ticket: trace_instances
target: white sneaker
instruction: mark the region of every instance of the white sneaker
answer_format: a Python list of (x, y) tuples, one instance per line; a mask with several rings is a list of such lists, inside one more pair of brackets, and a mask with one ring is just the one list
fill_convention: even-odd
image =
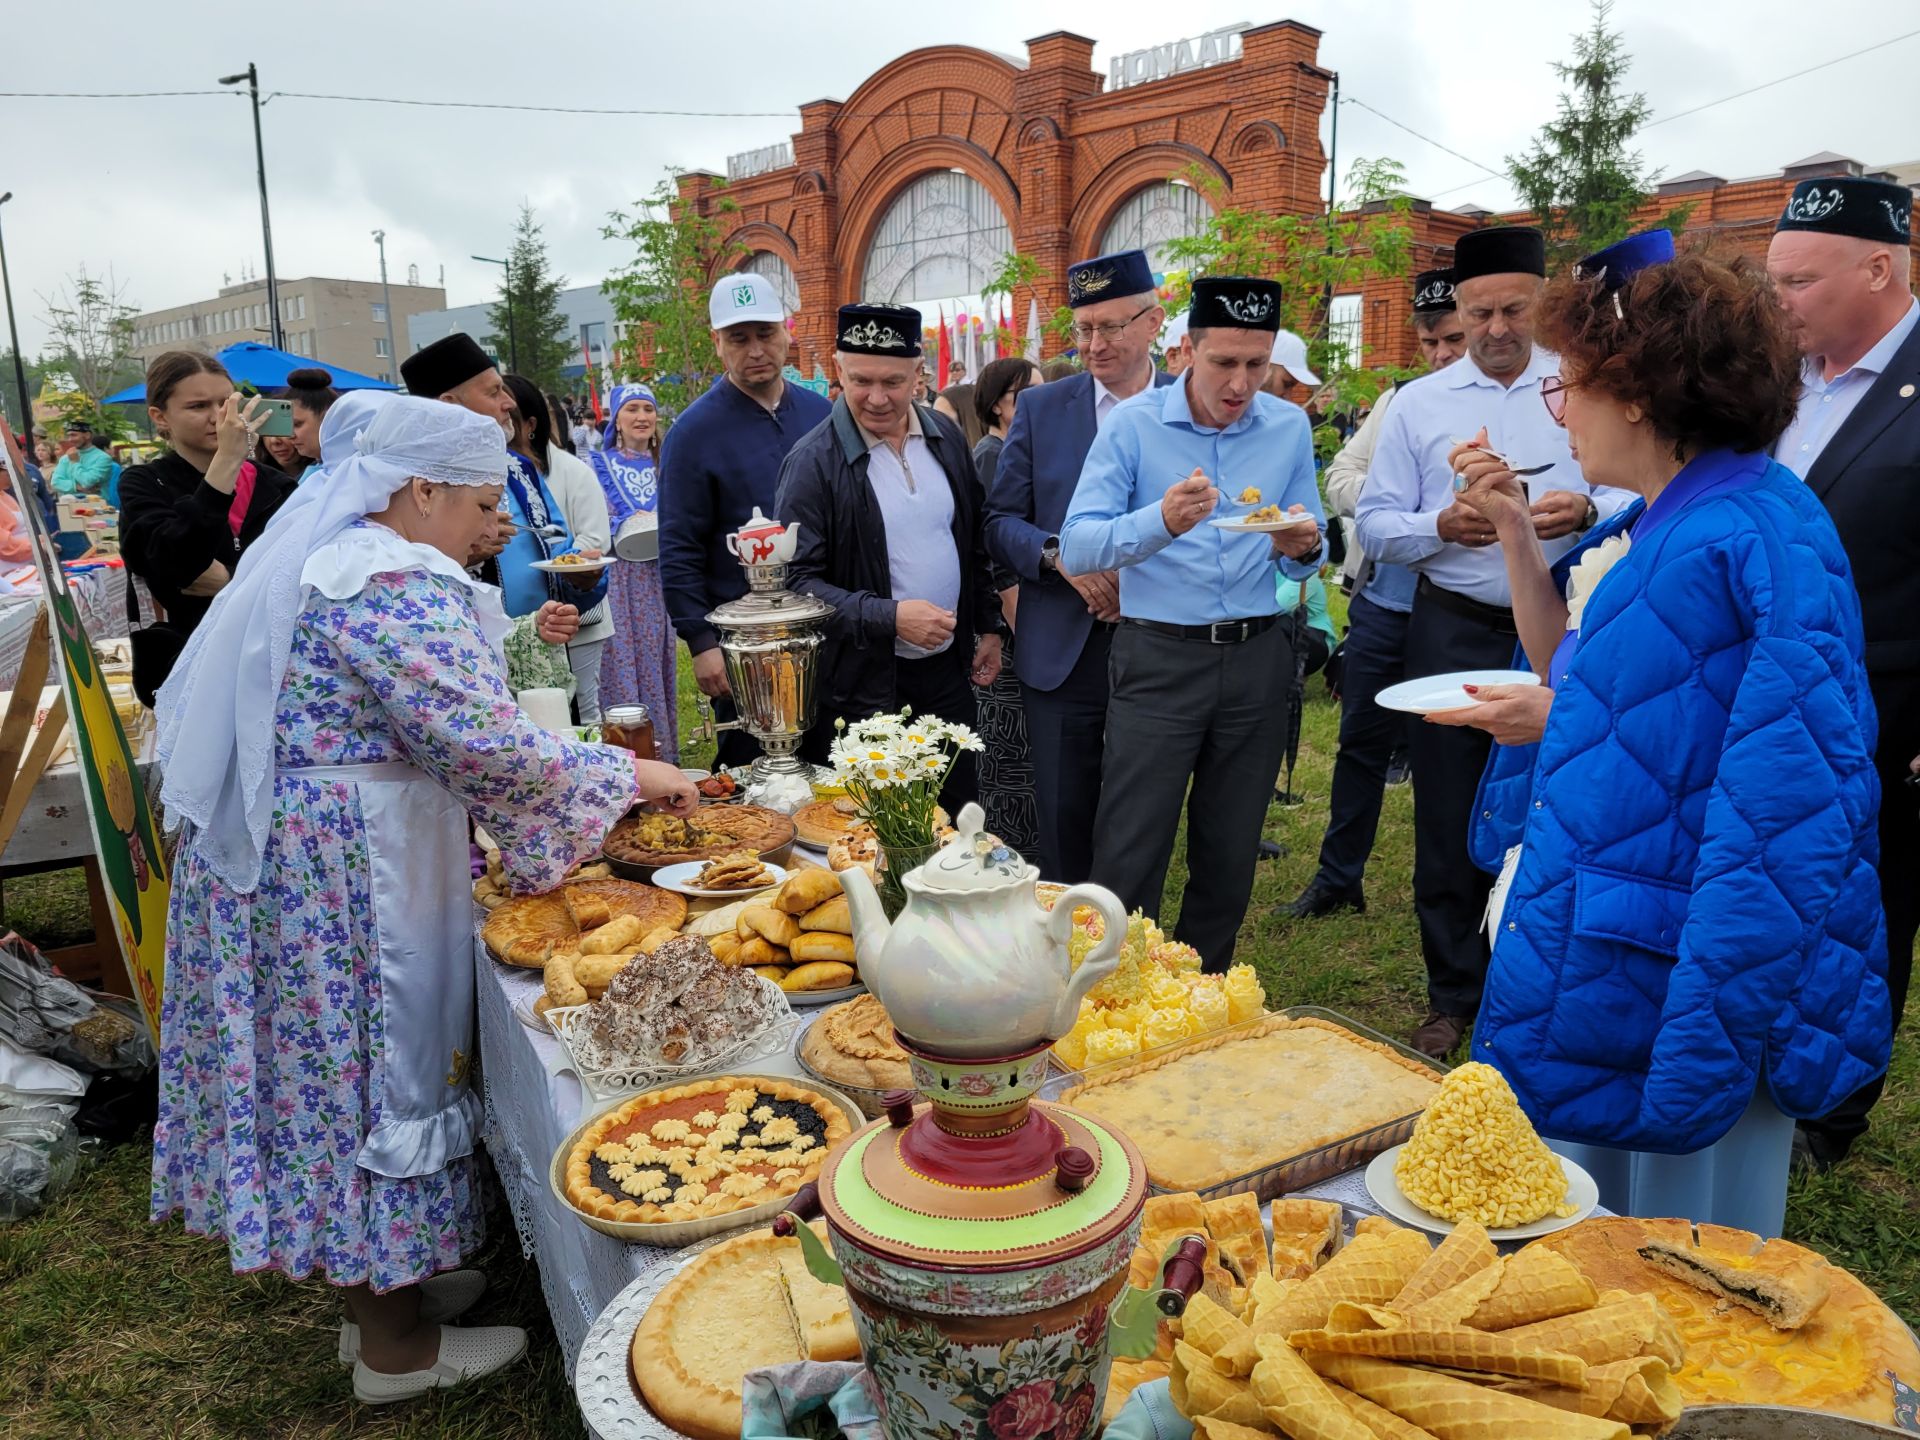
[(372, 1370), (362, 1361), (355, 1361), (353, 1384), (355, 1398), (365, 1405), (381, 1405), (418, 1398), (438, 1388), (446, 1388), (489, 1375), (519, 1360), (527, 1350), (528, 1336), (519, 1326), (469, 1327), (440, 1326), (438, 1361), (429, 1369), (392, 1375)]
[[(421, 1298), (419, 1317), (423, 1323), (441, 1323), (458, 1317), (471, 1308), (484, 1294), (487, 1282), (483, 1272), (473, 1269), (459, 1269), (430, 1276), (419, 1283)], [(360, 1344), (359, 1327), (349, 1319), (341, 1323), (336, 1356), (342, 1365), (351, 1366), (357, 1361)]]

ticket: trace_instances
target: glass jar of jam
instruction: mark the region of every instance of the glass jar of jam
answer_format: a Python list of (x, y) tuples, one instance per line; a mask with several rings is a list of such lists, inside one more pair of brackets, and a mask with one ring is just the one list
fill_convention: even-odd
[(655, 729), (649, 712), (643, 703), (610, 707), (604, 713), (601, 724), (602, 742), (608, 745), (627, 749), (640, 759), (657, 760)]

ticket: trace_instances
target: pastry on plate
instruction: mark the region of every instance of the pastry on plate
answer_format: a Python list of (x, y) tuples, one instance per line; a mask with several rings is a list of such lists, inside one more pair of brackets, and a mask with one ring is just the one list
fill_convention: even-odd
[[(688, 1067), (721, 1063), (736, 1047), (777, 1021), (782, 1013), (777, 1001), (751, 974), (722, 962), (704, 938), (682, 935), (665, 940), (649, 954), (609, 957), (612, 973), (581, 974), (581, 967), (596, 964), (596, 957), (579, 957), (572, 972), (586, 990), (603, 974), (602, 992), (570, 1028), (568, 1041), (575, 1063), (590, 1073), (660, 1065)], [(548, 969), (565, 964), (558, 956)]]
[(603, 847), (609, 857), (630, 864), (657, 868), (680, 863), (710, 860), (742, 849), (763, 857), (790, 843), (795, 835), (791, 818), (755, 805), (704, 806), (691, 821), (653, 812), (634, 812), (617, 823), (609, 833)]
[(869, 993), (826, 1009), (810, 1024), (801, 1048), (801, 1057), (812, 1071), (829, 1082), (882, 1091), (913, 1086), (908, 1054), (895, 1043), (892, 1024), (878, 998)]
[(675, 1222), (750, 1209), (791, 1194), (816, 1177), (826, 1153), (851, 1131), (841, 1106), (803, 1085), (772, 1079), (719, 1076), (643, 1093), (609, 1110), (581, 1133), (566, 1162), (566, 1195), (573, 1207), (604, 1220), (633, 1223)]
[(730, 1440), (741, 1432), (741, 1384), (749, 1370), (802, 1360), (851, 1361), (860, 1356), (845, 1289), (820, 1283), (807, 1269), (798, 1239), (781, 1239), (764, 1230), (729, 1239), (699, 1254), (676, 1275), (651, 1303), (631, 1342), (632, 1372), (646, 1401), (659, 1418), (695, 1440)]
[(569, 882), (546, 895), (514, 897), (492, 910), (481, 932), (484, 945), (497, 961), (529, 968), (543, 968), (555, 950), (577, 950), (590, 931), (582, 932), (578, 914), (608, 917), (598, 929), (629, 916), (640, 923), (636, 938), (664, 926), (677, 928), (685, 921), (688, 906), (684, 897), (646, 885), (609, 878)]
[(824, 850), (859, 823), (859, 808), (852, 799), (842, 796), (837, 798), (816, 800), (800, 808), (793, 816), (797, 836), (801, 843)]
[(762, 860), (753, 851), (741, 850), (731, 852), (707, 862), (694, 877), (693, 887), (700, 890), (741, 892), (764, 888), (771, 884), (773, 877)]

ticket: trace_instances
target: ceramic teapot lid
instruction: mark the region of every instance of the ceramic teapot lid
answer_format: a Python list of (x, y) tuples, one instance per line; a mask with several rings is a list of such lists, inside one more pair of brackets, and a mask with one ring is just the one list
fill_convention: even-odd
[(933, 1103), (915, 1107), (913, 1091), (890, 1092), (887, 1116), (843, 1143), (821, 1175), (819, 1197), (836, 1233), (873, 1254), (918, 1268), (1021, 1269), (1063, 1259), (1120, 1240), (1145, 1203), (1146, 1172), (1140, 1154), (1123, 1135), (1076, 1111), (1029, 1101), (1046, 1074), (1047, 1050), (1044, 1045), (1031, 1053), (991, 1060), (947, 1060), (908, 1048), (916, 1082)]
[(1018, 852), (984, 831), (985, 813), (976, 802), (963, 806), (955, 822), (956, 833), (925, 863), (906, 877), (907, 889), (945, 894), (998, 890), (1020, 882), (1036, 879), (1039, 872), (1025, 861)]

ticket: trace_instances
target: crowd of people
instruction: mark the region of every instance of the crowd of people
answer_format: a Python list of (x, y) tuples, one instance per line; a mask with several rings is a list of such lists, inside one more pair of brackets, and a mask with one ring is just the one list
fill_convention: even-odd
[[(1867, 1126), (1911, 973), (1920, 837), (1920, 642), (1915, 641), (1920, 348), (1908, 241), (1911, 193), (1871, 179), (1822, 179), (1795, 190), (1764, 265), (1652, 231), (1548, 278), (1542, 234), (1516, 225), (1470, 231), (1412, 293), (1423, 371), (1382, 394), (1324, 471), (1293, 387), (1319, 385), (1270, 278), (1203, 274), (1171, 323), (1141, 251), (1086, 258), (1066, 274), (1076, 364), (1004, 358), (934, 394), (913, 308), (851, 303), (837, 312), (830, 397), (782, 379), (792, 338), (780, 293), (760, 275), (728, 275), (709, 301), (721, 376), (675, 418), (642, 382), (614, 386), (595, 445), (565, 404), (451, 335), (402, 363), (409, 396), (333, 395), (323, 376), (294, 387), (305, 428), (256, 459), (260, 410), (208, 356), (169, 353), (149, 369), (148, 405), (169, 453), (120, 477), (127, 559), (166, 614), (149, 635), (167, 813), (185, 828), (170, 932), (153, 1211), (226, 1238), (236, 1262), (348, 1286), (341, 1349), (364, 1401), (399, 1399), (507, 1364), (525, 1337), (445, 1327), (479, 1292), (458, 1262), (476, 1245), (465, 817), (484, 822), (521, 887), (548, 887), (639, 797), (686, 814), (697, 801), (680, 770), (536, 729), (512, 702), (517, 690), (564, 683), (581, 716), (644, 702), (672, 762), (676, 638), (718, 715), (733, 718), (713, 609), (746, 589), (726, 537), (758, 512), (800, 527), (789, 583), (831, 605), (806, 755), (823, 760), (835, 724), (907, 707), (979, 728), (987, 750), (949, 775), (948, 805), (974, 798), (1050, 879), (1098, 882), (1156, 918), (1182, 826), (1187, 876), (1175, 932), (1216, 973), (1233, 963), (1305, 674), (1338, 674), (1341, 737), (1317, 871), (1301, 895), (1255, 925), (1296, 928), (1360, 908), (1385, 786), (1410, 772), (1427, 1013), (1410, 1043), (1496, 1063), (1543, 1134), (1587, 1166), (1611, 1209), (1780, 1231), (1791, 1154), (1830, 1166)], [(1376, 703), (1397, 680), (1517, 668), (1534, 682), (1470, 687), (1471, 703), (1413, 717)], [(550, 565), (657, 526), (658, 561)], [(1335, 632), (1324, 587), (1342, 541), (1349, 628)], [(717, 764), (752, 759), (755, 741), (726, 729)]]

